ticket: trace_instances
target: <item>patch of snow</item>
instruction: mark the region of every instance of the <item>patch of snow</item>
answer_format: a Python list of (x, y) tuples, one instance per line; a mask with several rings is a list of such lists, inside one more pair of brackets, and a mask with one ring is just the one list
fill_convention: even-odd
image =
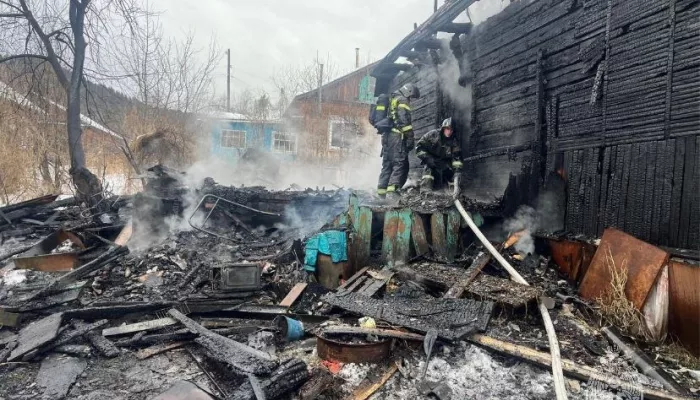
[[(549, 370), (544, 370), (523, 362), (518, 362), (511, 366), (506, 366), (485, 350), (472, 345), (451, 348), (455, 357), (445, 358), (433, 357), (429, 363), (426, 375), (428, 381), (446, 384), (452, 390), (452, 399), (549, 399), (554, 397), (552, 378)], [(425, 357), (421, 354), (419, 361), (415, 359), (410, 367), (410, 378), (406, 379), (399, 373), (395, 374), (382, 389), (373, 395), (371, 399), (398, 400), (416, 398), (423, 398), (416, 388), (420, 372), (424, 364)], [(346, 365), (341, 372), (347, 380), (346, 384), (351, 391), (366, 375), (367, 369)], [(571, 399), (615, 399), (614, 393), (587, 387), (578, 394), (569, 393)]]
[(27, 270), (13, 270), (6, 273), (2, 279), (2, 280), (6, 286), (14, 286), (19, 285), (23, 283), (27, 280)]

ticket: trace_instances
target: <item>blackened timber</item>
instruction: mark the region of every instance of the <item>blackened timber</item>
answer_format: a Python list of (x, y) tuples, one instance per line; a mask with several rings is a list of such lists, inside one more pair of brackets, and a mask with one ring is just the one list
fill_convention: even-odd
[(664, 244), (670, 244), (671, 209), (672, 203), (674, 165), (675, 147), (676, 139), (670, 139), (665, 142), (667, 142), (664, 160), (664, 170), (663, 185), (661, 203), (661, 216), (659, 230), (659, 243)]
[(608, 215), (607, 209), (608, 203), (608, 189), (611, 179), (611, 163), (615, 163), (613, 159), (611, 162), (611, 154), (615, 148), (607, 147), (602, 150), (603, 154), (602, 169), (600, 176), (599, 201), (599, 205), (597, 209), (598, 216), (593, 223), (596, 228), (595, 231), (595, 236), (600, 237), (603, 231), (606, 227), (606, 223)]
[(394, 297), (387, 297), (383, 299), (374, 299), (355, 293), (336, 295), (331, 293), (326, 295), (322, 299), (333, 306), (341, 308), (359, 315), (371, 316), (394, 324), (425, 333), (432, 329), (436, 329), (440, 337), (450, 340), (456, 340), (478, 330), (484, 331), (489, 321), (495, 303), (487, 301), (481, 302), (468, 299), (433, 299), (417, 302), (413, 299)]
[(697, 159), (700, 155), (700, 136), (697, 136), (695, 142), (695, 153), (694, 170), (692, 180), (691, 180), (694, 187), (691, 190), (692, 195), (691, 204), (691, 211), (687, 243), (686, 247), (690, 248), (696, 246), (700, 243), (700, 169), (700, 163)]
[(573, 166), (573, 150), (569, 150), (564, 152), (564, 167), (565, 177), (567, 184), (567, 197), (566, 195), (567, 202), (565, 216), (565, 226), (567, 231), (573, 231), (573, 226), (572, 222), (573, 218), (573, 204), (574, 200), (573, 189), (573, 184), (572, 179), (574, 175)]
[(657, 142), (650, 142), (646, 160), (646, 175), (643, 193), (644, 195), (642, 214), (642, 224), (639, 237), (645, 240), (649, 240), (651, 236), (652, 222), (654, 206), (654, 196), (655, 174), (657, 151)]
[(632, 155), (632, 145), (623, 145), (623, 171), (620, 190), (620, 196), (618, 206), (618, 214), (616, 227), (624, 230), (624, 228), (627, 212), (627, 200), (629, 196), (628, 192), (632, 161), (631, 163)]
[(199, 335), (195, 341), (206, 349), (208, 355), (220, 362), (224, 363), (246, 373), (260, 374), (264, 374), (272, 372), (277, 364), (271, 356), (264, 352), (252, 348), (248, 346), (210, 331), (175, 309), (171, 309), (168, 313), (191, 331)]
[(685, 142), (685, 157), (683, 179), (683, 185), (681, 201), (681, 211), (679, 224), (678, 242), (680, 246), (690, 248), (698, 243), (688, 243), (688, 234), (690, 229), (691, 213), (693, 207), (698, 208), (698, 203), (692, 204), (696, 197), (696, 187), (694, 177), (694, 169), (697, 162), (696, 146), (695, 145), (696, 138), (691, 136), (683, 139)]
[(467, 34), (472, 30), (473, 24), (471, 23), (457, 23), (451, 22), (440, 26), (437, 30), (442, 32)]
[(685, 156), (686, 150), (685, 143), (685, 139), (677, 139), (676, 142), (673, 175), (673, 186), (671, 194), (671, 215), (669, 227), (669, 245), (673, 246), (679, 243), (679, 237), (682, 197), (682, 193), (684, 174)]
[(544, 57), (545, 53), (542, 48), (538, 53), (536, 68), (536, 74), (535, 79), (537, 83), (537, 89), (535, 95), (536, 100), (535, 109), (535, 132), (534, 136), (536, 141), (533, 153), (534, 158), (533, 163), (534, 176), (531, 176), (531, 180), (534, 190), (531, 189), (531, 198), (535, 198), (537, 194), (537, 189), (544, 180), (546, 163), (545, 165), (547, 134), (543, 128), (545, 113), (545, 96), (544, 98), (545, 85), (543, 76), (544, 74)]
[(662, 218), (661, 213), (663, 201), (662, 201), (664, 186), (665, 188), (665, 166), (668, 161), (666, 158), (666, 151), (667, 141), (657, 141), (656, 156), (656, 160), (654, 172), (653, 189), (653, 200), (652, 209), (650, 210), (651, 218), (651, 223), (649, 239), (652, 243), (660, 243), (660, 237), (659, 232)]

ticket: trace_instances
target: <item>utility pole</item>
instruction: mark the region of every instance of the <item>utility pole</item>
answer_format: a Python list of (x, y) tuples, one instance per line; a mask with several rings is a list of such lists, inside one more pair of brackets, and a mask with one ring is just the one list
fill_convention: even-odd
[(226, 111), (229, 112), (231, 111), (230, 104), (231, 98), (230, 85), (231, 71), (230, 52), (230, 48), (226, 50), (227, 56), (227, 94), (226, 107)]
[(434, 12), (437, 12), (438, 6), (438, 0), (434, 0)]
[(321, 108), (322, 100), (322, 96), (323, 76), (324, 64), (320, 63), (322, 64), (319, 64), (319, 72), (318, 93), (318, 109), (320, 115), (322, 110)]

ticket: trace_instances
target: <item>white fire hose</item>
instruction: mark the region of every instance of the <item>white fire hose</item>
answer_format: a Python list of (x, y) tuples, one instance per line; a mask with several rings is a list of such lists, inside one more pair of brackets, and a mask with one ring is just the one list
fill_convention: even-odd
[[(538, 307), (544, 323), (548, 339), (552, 362), (552, 372), (555, 392), (557, 400), (566, 400), (567, 396), (561, 362), (561, 358), (559, 344), (550, 315), (545, 305), (538, 299)], [(464, 208), (459, 200), (455, 200), (456, 207), (471, 229), (490, 253), (506, 270), (516, 282), (529, 286), (522, 276), (510, 265), (488, 240), (479, 229)]]

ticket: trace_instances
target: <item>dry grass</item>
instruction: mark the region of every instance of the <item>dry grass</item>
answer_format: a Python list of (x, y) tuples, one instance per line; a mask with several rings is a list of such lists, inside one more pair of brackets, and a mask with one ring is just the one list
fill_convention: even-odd
[(599, 307), (599, 312), (604, 320), (615, 326), (624, 333), (638, 338), (648, 342), (651, 339), (646, 328), (643, 316), (641, 312), (635, 308), (633, 303), (626, 297), (625, 290), (628, 278), (628, 268), (626, 265), (626, 260), (622, 260), (622, 265), (617, 266), (609, 248), (606, 257), (606, 265), (611, 277), (610, 285), (597, 300)]
[(693, 355), (688, 350), (678, 343), (670, 340), (668, 343), (657, 347), (657, 351), (665, 358), (674, 360), (684, 367), (695, 370), (700, 370), (700, 358)]

